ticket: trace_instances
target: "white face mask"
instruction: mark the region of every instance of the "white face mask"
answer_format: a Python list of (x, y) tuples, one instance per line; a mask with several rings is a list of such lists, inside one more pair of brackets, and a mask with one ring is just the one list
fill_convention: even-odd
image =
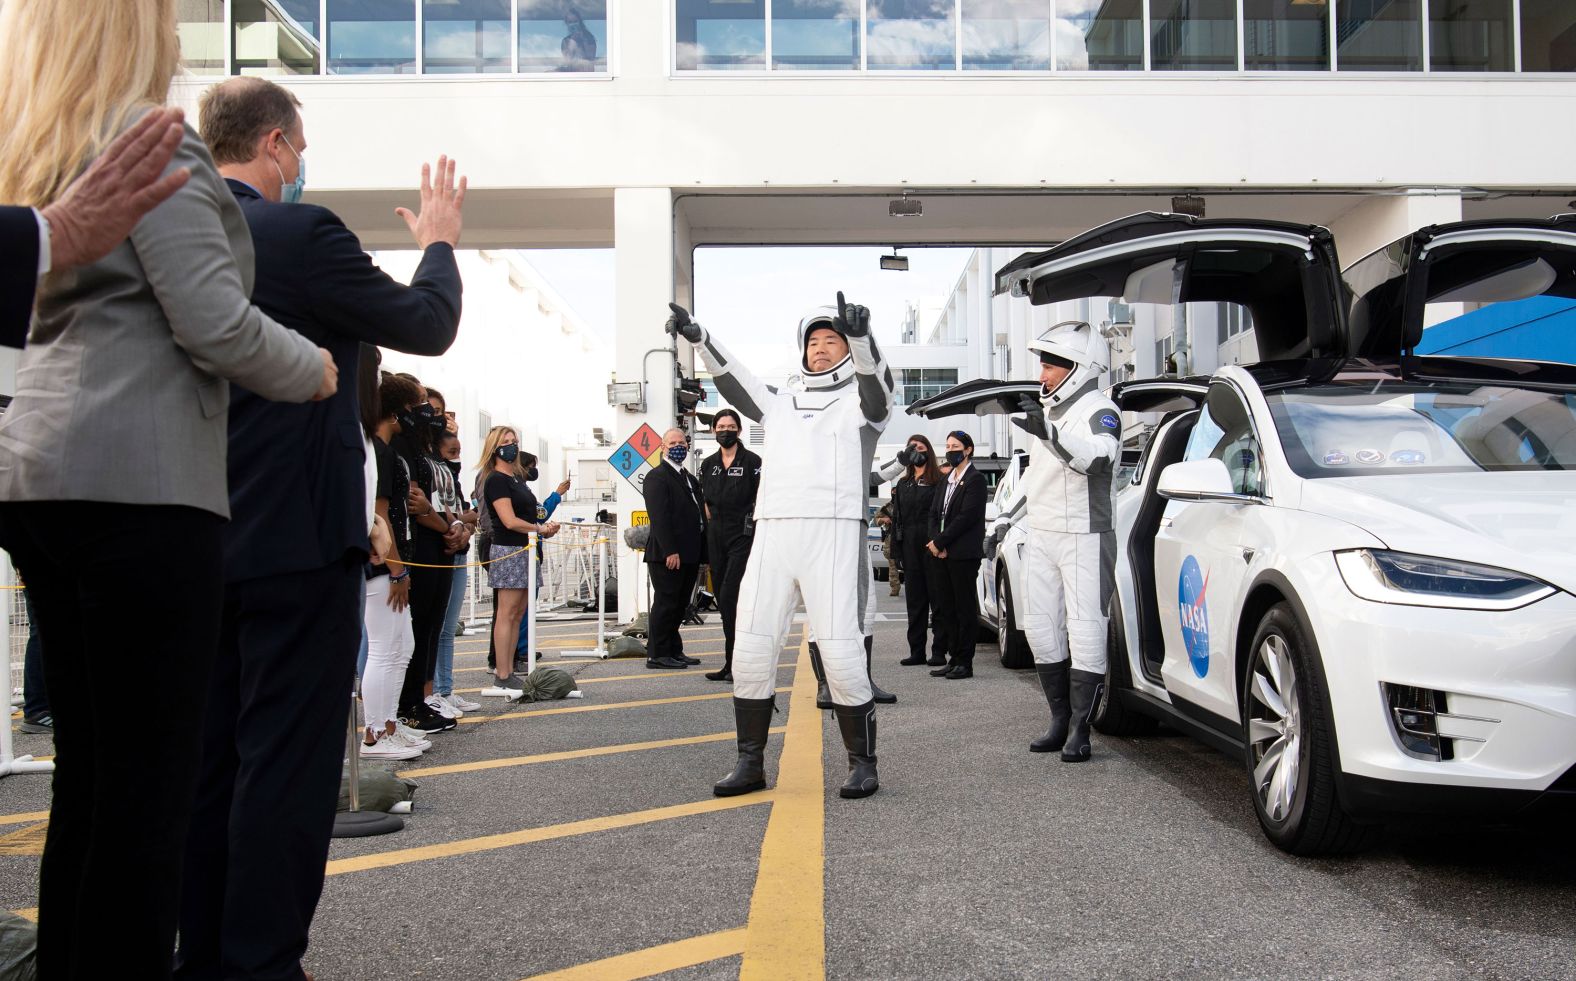
[(296, 151), (288, 139), (282, 137), (285, 144), (297, 158), (298, 164), (298, 177), (292, 182), (286, 182), (278, 162), (274, 160), (275, 166), (281, 179), (281, 202), (289, 204), (298, 203), (301, 199), (305, 185), (305, 166), (304, 157)]

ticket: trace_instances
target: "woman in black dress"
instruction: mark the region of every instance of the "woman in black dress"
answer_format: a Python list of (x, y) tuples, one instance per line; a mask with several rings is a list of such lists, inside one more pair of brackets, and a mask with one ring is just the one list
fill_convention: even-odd
[(942, 622), (937, 618), (928, 662), (926, 655), (927, 636), (932, 634), (931, 621), (936, 595), (944, 584), (942, 561), (928, 552), (930, 513), (935, 490), (943, 481), (934, 447), (926, 435), (918, 434), (910, 437), (907, 446), (896, 457), (907, 468), (893, 489), (891, 503), (893, 544), (892, 553), (897, 557), (907, 584), (906, 602), (908, 629), (909, 656), (898, 662), (905, 666), (946, 663), (947, 644)]
[(720, 450), (701, 461), (700, 476), (707, 516), (707, 558), (725, 635), (725, 661), (722, 669), (705, 675), (710, 680), (732, 682), (735, 613), (739, 590), (751, 547), (753, 514), (761, 467), (761, 458), (740, 444), (741, 425), (739, 413), (725, 408), (716, 413), (712, 425)]

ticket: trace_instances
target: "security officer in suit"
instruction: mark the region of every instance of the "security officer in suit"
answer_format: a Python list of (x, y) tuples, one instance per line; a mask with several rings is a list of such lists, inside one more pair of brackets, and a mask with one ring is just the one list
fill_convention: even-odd
[(986, 480), (972, 464), (974, 444), (968, 433), (958, 430), (947, 435), (946, 460), (952, 466), (945, 482), (933, 494), (927, 551), (942, 562), (943, 576), (935, 601), (938, 621), (946, 623), (951, 659), (950, 665), (932, 671), (931, 675), (955, 680), (973, 677), (972, 666), (978, 622), (977, 576), (984, 557), (985, 514), (987, 495)]
[(736, 410), (725, 408), (716, 413), (712, 425), (720, 450), (701, 461), (701, 479), (708, 522), (707, 555), (725, 634), (725, 663), (719, 671), (706, 673), (709, 680), (731, 682), (737, 600), (753, 537), (753, 516), (762, 463), (761, 458), (740, 443), (741, 421)]
[(654, 597), (649, 622), (647, 667), (657, 669), (683, 669), (700, 661), (684, 655), (679, 628), (694, 587), (705, 552), (706, 527), (701, 483), (681, 465), (688, 456), (687, 436), (682, 429), (672, 428), (663, 435), (664, 461), (646, 476), (643, 491), (651, 525), (645, 556), (654, 590)]

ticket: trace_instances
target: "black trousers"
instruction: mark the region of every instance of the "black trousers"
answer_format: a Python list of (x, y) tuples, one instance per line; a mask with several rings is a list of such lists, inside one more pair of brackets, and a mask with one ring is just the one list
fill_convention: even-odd
[(654, 596), (650, 615), (647, 651), (649, 660), (683, 655), (683, 646), (679, 628), (698, 575), (698, 564), (686, 564), (675, 570), (670, 570), (662, 562), (648, 562), (647, 566), (653, 585)]
[[(401, 716), (409, 716), (425, 699), (425, 685), (434, 678), (438, 645), (445, 623), (453, 576), (453, 555), (443, 552), (442, 536), (427, 529), (421, 529), (416, 540), (413, 561), (424, 566), (411, 565), (410, 607), (414, 640), (412, 657), (408, 663), (402, 687), (398, 711)], [(425, 568), (424, 565), (440, 565), (449, 562), (449, 568)]]
[(942, 561), (931, 556), (926, 547), (926, 536), (921, 529), (905, 531), (900, 547), (902, 567), (905, 575), (907, 622), (907, 637), (911, 657), (925, 658), (927, 637), (931, 638), (931, 648), (935, 656), (944, 656), (947, 649), (944, 633), (938, 622), (936, 631), (932, 632), (931, 619), (937, 600), (937, 595), (946, 585)]
[(202, 776), (186, 851), (187, 878), (182, 898), (177, 978), (195, 981), (238, 978), (299, 980), (310, 927), (322, 887), (344, 756), (365, 586), (360, 558), (350, 556), (329, 567), (229, 584), (224, 591), (222, 624), (203, 733)]
[[(172, 968), (183, 854), (199, 769), (201, 719), (219, 627), (222, 572), (221, 518), (195, 508), (75, 502), (0, 503), (0, 541), (27, 582), (41, 640), (54, 732), (55, 763), (50, 818), (40, 871), (37, 967), (41, 979), (168, 978)], [(158, 732), (158, 758), (154, 763), (127, 747), (127, 693), (121, 680), (128, 665), (157, 680), (179, 717)]]
[(946, 638), (951, 662), (972, 664), (978, 627), (978, 599), (976, 591), (977, 576), (982, 559), (946, 559), (937, 561), (942, 579), (934, 599), (936, 606), (938, 624), (946, 623)]
[(708, 558), (719, 611), (723, 624), (725, 639), (725, 667), (731, 668), (735, 636), (735, 618), (740, 586), (747, 565), (753, 538), (739, 533), (728, 535), (717, 532), (708, 534)]

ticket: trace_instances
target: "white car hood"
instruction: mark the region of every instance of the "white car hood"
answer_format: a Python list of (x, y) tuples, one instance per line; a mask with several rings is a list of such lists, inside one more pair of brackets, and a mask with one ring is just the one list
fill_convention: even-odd
[(1576, 592), (1576, 473), (1552, 471), (1488, 473), (1418, 474), (1308, 479), (1302, 485), (1301, 509), (1340, 518), (1368, 531), (1394, 550), (1482, 563), (1529, 574), (1569, 592)]

